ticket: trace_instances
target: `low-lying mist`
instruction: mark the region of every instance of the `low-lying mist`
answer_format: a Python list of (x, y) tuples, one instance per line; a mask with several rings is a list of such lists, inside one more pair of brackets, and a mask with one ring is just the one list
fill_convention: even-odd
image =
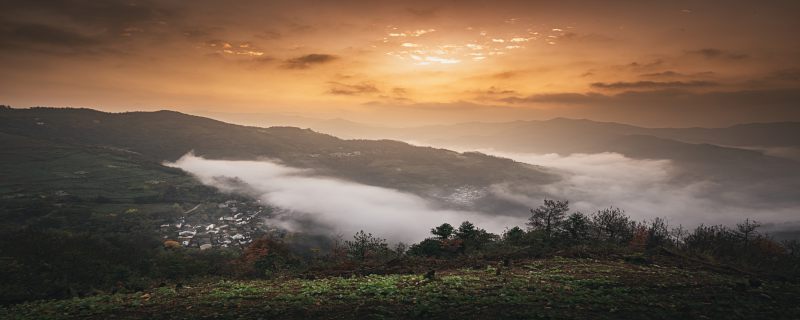
[(506, 228), (524, 224), (524, 218), (490, 216), (477, 212), (451, 210), (436, 208), (434, 203), (418, 196), (396, 190), (366, 185), (318, 175), (311, 170), (293, 168), (282, 165), (273, 160), (247, 161), (212, 160), (187, 154), (175, 162), (166, 165), (180, 168), (192, 174), (205, 184), (216, 187), (223, 191), (246, 193), (280, 209), (278, 215), (266, 222), (295, 231), (339, 233), (348, 238), (361, 229), (391, 241), (416, 242), (428, 237), (430, 228), (445, 222), (456, 224), (468, 220), (491, 232), (500, 233)]
[[(621, 208), (630, 216), (638, 220), (648, 220), (658, 217), (666, 217), (671, 225), (692, 228), (701, 224), (716, 224), (733, 225), (748, 218), (761, 221), (766, 231), (800, 230), (800, 199), (766, 198), (747, 193), (748, 189), (717, 182), (705, 178), (703, 172), (690, 172), (694, 179), (676, 179), (681, 169), (670, 160), (662, 159), (633, 159), (618, 153), (608, 152), (589, 154), (574, 154), (566, 155), (504, 152), (492, 149), (480, 149), (458, 146), (424, 143), (417, 141), (406, 141), (414, 145), (441, 148), (462, 152), (473, 151), (514, 160), (520, 162), (549, 168), (562, 178), (557, 182), (540, 186), (500, 185), (491, 186), (491, 190), (496, 196), (530, 206), (540, 205), (542, 195), (561, 200), (569, 200), (571, 209), (587, 213), (612, 206)], [(771, 182), (751, 181), (754, 187)]]
[[(748, 218), (763, 222), (766, 229), (796, 228), (800, 206), (780, 206), (767, 200), (757, 200), (746, 194), (739, 194), (716, 183), (699, 178), (691, 182), (673, 180), (677, 169), (670, 160), (643, 160), (629, 158), (617, 153), (579, 154), (563, 155), (551, 154), (512, 153), (489, 150), (477, 150), (483, 153), (550, 168), (556, 171), (563, 178), (555, 183), (541, 186), (541, 191), (555, 198), (570, 200), (572, 209), (590, 213), (602, 208), (612, 206), (622, 208), (632, 217), (638, 220), (648, 220), (658, 217), (665, 217), (673, 225), (681, 224), (686, 227), (693, 227), (702, 224), (718, 224), (733, 225)], [(541, 200), (503, 188), (496, 188), (495, 192), (516, 200), (538, 205)], [(728, 192), (723, 198), (710, 196)]]
[[(188, 154), (175, 162), (167, 164), (187, 171), (204, 183), (227, 192), (245, 193), (279, 209), (268, 222), (289, 230), (323, 234), (341, 234), (347, 238), (361, 229), (392, 241), (417, 242), (428, 236), (429, 229), (444, 222), (455, 224), (468, 220), (491, 232), (500, 233), (507, 227), (524, 226), (528, 214), (526, 210), (510, 212), (482, 212), (475, 208), (450, 209), (442, 206), (441, 199), (427, 198), (397, 190), (366, 185), (320, 175), (311, 170), (288, 167), (275, 160), (245, 161), (211, 160)], [(717, 224), (734, 225), (749, 217), (762, 222), (767, 231), (798, 229), (799, 205), (785, 205), (756, 199), (708, 180), (678, 181), (673, 180), (677, 169), (670, 160), (643, 160), (629, 158), (617, 153), (579, 154), (565, 155), (498, 152), (494, 150), (476, 150), (484, 153), (544, 167), (562, 177), (558, 182), (543, 185), (512, 183), (502, 183), (489, 186), (473, 186), (484, 189), (492, 198), (520, 204), (522, 208), (537, 207), (544, 197), (570, 201), (571, 210), (590, 214), (601, 208), (619, 207), (636, 220), (650, 220), (656, 217), (665, 217), (671, 225), (692, 228), (700, 224)]]

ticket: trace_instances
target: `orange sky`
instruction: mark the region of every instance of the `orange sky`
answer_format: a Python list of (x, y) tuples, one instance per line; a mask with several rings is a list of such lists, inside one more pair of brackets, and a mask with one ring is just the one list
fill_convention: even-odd
[(112, 111), (170, 109), (225, 118), (250, 118), (252, 122), (299, 117), (322, 119), (339, 117), (361, 122), (394, 126), (471, 121), (501, 121), (539, 119), (561, 116), (623, 122), (649, 126), (717, 126), (756, 121), (800, 120), (800, 18), (800, 4), (796, 1), (552, 1), (271, 1), (41, 1), (13, 0), (0, 3), (0, 103), (23, 107), (39, 105), (89, 107)]

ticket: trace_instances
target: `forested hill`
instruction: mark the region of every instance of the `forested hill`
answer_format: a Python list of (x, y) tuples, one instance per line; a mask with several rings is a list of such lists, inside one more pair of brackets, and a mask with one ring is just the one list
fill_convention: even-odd
[(347, 179), (372, 185), (388, 187), (420, 193), (436, 188), (446, 188), (464, 185), (489, 185), (494, 183), (521, 180), (534, 183), (545, 183), (553, 181), (555, 177), (538, 167), (476, 153), (458, 153), (442, 149), (415, 146), (391, 140), (344, 140), (309, 130), (290, 127), (277, 127), (265, 128), (241, 126), (172, 111), (109, 113), (88, 109), (37, 108), (26, 109), (3, 108), (0, 112), (0, 128), (4, 133), (50, 141), (80, 145), (112, 147), (138, 153), (149, 159), (159, 161), (172, 161), (191, 151), (200, 156), (218, 159), (255, 159), (263, 157), (278, 159), (291, 166), (314, 169), (319, 173)]

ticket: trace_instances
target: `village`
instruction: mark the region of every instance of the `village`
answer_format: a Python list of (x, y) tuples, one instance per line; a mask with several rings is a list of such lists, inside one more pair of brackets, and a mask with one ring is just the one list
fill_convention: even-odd
[(267, 226), (263, 221), (271, 211), (271, 208), (264, 206), (258, 201), (228, 200), (218, 204), (199, 204), (187, 211), (174, 222), (161, 225), (160, 232), (165, 242), (165, 246), (172, 247), (178, 246), (203, 250), (214, 248), (243, 247), (262, 234), (271, 233), (281, 236), (281, 230)]

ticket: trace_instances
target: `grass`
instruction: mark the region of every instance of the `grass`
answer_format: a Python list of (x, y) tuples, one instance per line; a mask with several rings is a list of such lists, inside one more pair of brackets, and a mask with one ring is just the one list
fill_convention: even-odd
[(170, 319), (199, 318), (321, 318), (346, 319), (423, 318), (504, 318), (675, 319), (697, 318), (756, 319), (764, 318), (787, 319), (800, 317), (800, 309), (795, 302), (800, 290), (799, 284), (767, 281), (756, 287), (750, 285), (745, 277), (672, 266), (630, 264), (626, 262), (554, 258), (545, 260), (522, 261), (509, 268), (501, 268), (499, 276), (494, 266), (484, 269), (455, 269), (439, 271), (435, 279), (430, 280), (421, 275), (372, 275), (360, 277), (334, 277), (310, 280), (293, 278), (255, 281), (222, 281), (196, 284), (179, 289), (165, 287), (133, 294), (101, 295), (77, 299), (33, 302), (0, 309), (0, 317), (7, 319), (130, 319), (144, 317)]

